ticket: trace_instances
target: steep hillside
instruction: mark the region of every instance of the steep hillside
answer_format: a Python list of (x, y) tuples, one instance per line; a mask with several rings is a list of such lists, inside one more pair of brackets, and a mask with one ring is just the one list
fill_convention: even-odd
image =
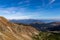
[(4, 17), (0, 17), (0, 40), (32, 40), (32, 36), (37, 35), (39, 33), (38, 30), (37, 30), (31, 26), (23, 25), (22, 24), (20, 25), (12, 23), (11, 23), (6, 19)]

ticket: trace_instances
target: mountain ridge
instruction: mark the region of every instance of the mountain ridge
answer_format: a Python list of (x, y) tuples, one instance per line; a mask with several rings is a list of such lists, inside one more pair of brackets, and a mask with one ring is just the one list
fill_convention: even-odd
[(14, 19), (12, 19), (8, 21), (15, 23), (17, 23), (28, 24), (34, 23), (37, 22), (47, 23), (54, 22), (60, 22), (60, 20), (56, 20), (50, 19), (16, 19), (18, 20)]
[(40, 32), (31, 26), (28, 26), (20, 25), (13, 23), (9, 22), (6, 18), (2, 17), (0, 17), (0, 40), (32, 40), (32, 35), (36, 35)]

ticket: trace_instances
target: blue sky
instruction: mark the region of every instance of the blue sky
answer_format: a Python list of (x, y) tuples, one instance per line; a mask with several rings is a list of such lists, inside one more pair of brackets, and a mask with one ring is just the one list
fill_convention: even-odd
[(60, 0), (0, 0), (0, 16), (3, 16), (9, 19), (60, 19)]

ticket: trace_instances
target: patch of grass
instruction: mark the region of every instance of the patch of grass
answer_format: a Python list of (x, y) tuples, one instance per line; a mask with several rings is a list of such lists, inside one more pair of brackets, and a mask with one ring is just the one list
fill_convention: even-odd
[(60, 40), (60, 33), (56, 33), (44, 32), (40, 32), (39, 35), (36, 35), (32, 37), (33, 39), (34, 40)]

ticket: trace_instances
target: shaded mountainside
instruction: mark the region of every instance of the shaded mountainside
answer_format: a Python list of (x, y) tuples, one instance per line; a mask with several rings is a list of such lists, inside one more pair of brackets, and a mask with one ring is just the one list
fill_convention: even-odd
[(21, 25), (23, 24), (20, 25), (12, 23), (11, 23), (6, 19), (4, 17), (0, 17), (0, 40), (32, 40), (32, 36), (35, 35), (36, 35), (40, 32), (31, 26), (27, 25)]
[(49, 23), (35, 23), (29, 24), (39, 30), (44, 31), (60, 31), (60, 22), (53, 22)]
[(40, 31), (58, 31), (59, 33), (60, 29), (60, 22), (56, 22), (46, 23), (40, 22), (36, 22), (34, 23), (28, 24), (16, 23), (17, 24), (22, 25), (20, 24), (25, 25), (29, 25), (35, 28)]

